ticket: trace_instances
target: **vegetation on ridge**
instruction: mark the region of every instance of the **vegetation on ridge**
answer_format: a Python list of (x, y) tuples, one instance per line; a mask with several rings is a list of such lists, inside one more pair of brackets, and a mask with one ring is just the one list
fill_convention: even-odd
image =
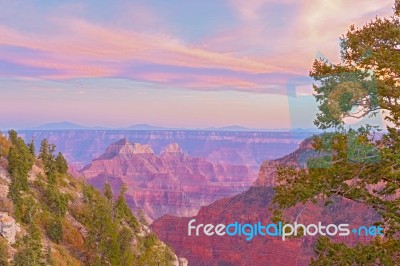
[(115, 200), (110, 186), (106, 182), (104, 195), (92, 187), (68, 175), (68, 167), (67, 162), (61, 153), (55, 154), (56, 147), (48, 143), (46, 139), (42, 141), (39, 154), (35, 157), (35, 148), (32, 143), (26, 144), (16, 131), (10, 130), (8, 139), (0, 133), (0, 158), (3, 168), (8, 166), (11, 178), (9, 189), (8, 199), (0, 198), (0, 211), (6, 212), (15, 219), (21, 226), (21, 231), (17, 236), (16, 244), (9, 245), (7, 241), (0, 236), (0, 265), (149, 265), (171, 265), (176, 258), (171, 249), (163, 243), (144, 225), (136, 218), (126, 203), (123, 188)]

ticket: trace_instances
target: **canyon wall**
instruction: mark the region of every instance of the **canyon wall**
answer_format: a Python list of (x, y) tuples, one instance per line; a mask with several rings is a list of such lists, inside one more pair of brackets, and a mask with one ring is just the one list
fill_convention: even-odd
[(18, 133), (27, 141), (34, 139), (37, 150), (40, 146), (40, 141), (46, 137), (50, 143), (56, 144), (58, 150), (62, 152), (70, 164), (78, 169), (91, 162), (92, 159), (101, 155), (110, 144), (123, 138), (128, 138), (131, 142), (149, 145), (157, 154), (161, 153), (169, 144), (176, 143), (190, 156), (204, 158), (211, 162), (251, 166), (257, 171), (261, 163), (265, 160), (269, 160), (279, 158), (294, 151), (302, 140), (312, 135), (311, 132), (303, 131), (295, 132), (281, 131), (260, 132), (240, 131), (185, 130), (23, 130)]
[[(279, 237), (267, 236), (256, 236), (248, 242), (245, 236), (207, 236), (203, 233), (198, 236), (188, 236), (188, 224), (190, 220), (196, 219), (194, 225), (203, 224), (228, 224), (236, 222), (253, 224), (260, 221), (263, 225), (271, 223), (272, 213), (270, 209), (274, 192), (273, 186), (276, 185), (276, 170), (278, 165), (284, 165), (302, 167), (305, 160), (304, 155), (311, 154), (310, 140), (306, 140), (300, 145), (299, 149), (277, 160), (265, 161), (260, 168), (259, 175), (254, 185), (246, 191), (238, 195), (219, 200), (208, 206), (202, 207), (196, 216), (182, 218), (166, 215), (154, 221), (151, 226), (160, 238), (167, 243), (180, 255), (188, 259), (190, 265), (244, 265), (279, 265), (283, 266), (300, 265), (308, 265), (314, 253), (314, 247), (317, 237), (307, 236), (296, 238), (291, 238), (284, 241)], [(299, 204), (284, 212), (285, 221), (307, 224), (321, 222), (326, 225), (331, 223), (335, 224), (346, 223), (350, 224), (352, 228), (364, 225), (371, 225), (380, 218), (372, 209), (362, 204), (347, 200), (335, 199), (332, 205), (325, 206), (322, 202), (315, 204)], [(335, 237), (334, 241), (346, 242), (351, 245), (356, 243), (369, 241), (372, 237), (358, 236), (351, 234), (347, 236)]]
[(104, 153), (78, 172), (90, 183), (101, 190), (104, 186), (105, 182), (109, 182), (116, 193), (120, 190), (121, 185), (125, 183), (127, 187), (126, 193), (130, 206), (135, 210), (142, 209), (147, 216), (154, 219), (166, 214), (172, 214), (178, 216), (190, 216), (195, 215), (200, 207), (207, 205), (221, 198), (238, 194), (249, 188), (257, 176), (251, 167), (221, 163), (212, 163), (203, 158), (192, 157), (186, 154), (177, 143), (169, 144), (160, 154), (154, 153), (153, 149), (147, 144), (143, 145), (130, 142), (125, 138), (110, 145)]

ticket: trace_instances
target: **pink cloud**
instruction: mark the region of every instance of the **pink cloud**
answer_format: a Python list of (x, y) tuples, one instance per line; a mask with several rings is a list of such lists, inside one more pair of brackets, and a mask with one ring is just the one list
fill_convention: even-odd
[(242, 21), (247, 22), (260, 22), (260, 19), (265, 19), (263, 13), (261, 12), (263, 8), (267, 7), (272, 4), (289, 4), (293, 5), (293, 1), (289, 0), (249, 0), (245, 1), (239, 0), (230, 0), (231, 7), (236, 13)]
[[(4, 27), (0, 27), (0, 33), (3, 37), (0, 41), (0, 45), (9, 45), (38, 50), (49, 54), (44, 58), (37, 58), (42, 62), (21, 58), (13, 59), (13, 61), (31, 66), (47, 66), (57, 68), (61, 66), (61, 70), (74, 72), (79, 77), (80, 69), (84, 69), (82, 75), (91, 74), (86, 69), (94, 67), (88, 62), (95, 61), (105, 73), (115, 73), (115, 69), (105, 70), (110, 64), (112, 68), (121, 67), (126, 63), (136, 60), (150, 63), (201, 68), (218, 68), (251, 73), (259, 73), (282, 70), (261, 61), (237, 56), (227, 53), (217, 52), (207, 49), (190, 46), (170, 36), (146, 34), (114, 29), (98, 26), (82, 20), (63, 20), (59, 23), (64, 26), (60, 34), (53, 36), (40, 36), (32, 34), (23, 34)], [(69, 66), (62, 67), (76, 62), (76, 70)], [(89, 64), (86, 68), (81, 65)]]
[(260, 50), (258, 58), (271, 65), (282, 68), (291, 73), (295, 73), (306, 76), (316, 55), (321, 54), (333, 61), (340, 61), (339, 44), (339, 38), (345, 33), (351, 24), (361, 26), (372, 19), (377, 15), (387, 17), (392, 14), (393, 0), (385, 0), (381, 1), (367, 0), (343, 1), (345, 0), (331, 1), (309, 0), (298, 1), (294, 14), (286, 19), (287, 27), (276, 29), (274, 25), (270, 25), (269, 20), (261, 11), (271, 5), (275, 4), (290, 3), (290, 1), (264, 0), (252, 0), (248, 1), (230, 0), (231, 6), (234, 11), (244, 22), (238, 26), (212, 36), (203, 43), (208, 46), (222, 47), (233, 52), (238, 53), (256, 48)]
[[(204, 90), (223, 87), (230, 87), (234, 89), (255, 89), (260, 86), (258, 83), (249, 81), (242, 79), (231, 77), (216, 76), (187, 74), (184, 76), (184, 80), (182, 80), (183, 76), (178, 73), (145, 73), (133, 77), (140, 79), (144, 81), (154, 81), (164, 83), (173, 83), (178, 84), (185, 87), (192, 88), (204, 89)], [(204, 85), (207, 84), (207, 86)]]
[[(283, 88), (286, 80), (267, 80), (252, 78), (253, 74), (281, 72), (306, 76), (316, 53), (321, 52), (333, 61), (337, 60), (339, 55), (338, 38), (354, 22), (361, 25), (372, 18), (376, 12), (380, 15), (387, 15), (391, 13), (392, 0), (388, 0), (377, 2), (373, 0), (333, 1), (305, 0), (291, 20), (288, 27), (277, 30), (267, 23), (268, 19), (259, 11), (271, 4), (282, 2), (274, 0), (250, 0), (245, 2), (236, 0), (232, 0), (231, 5), (242, 21), (240, 25), (205, 39), (198, 46), (186, 43), (169, 31), (165, 25), (160, 31), (148, 31), (115, 27), (108, 27), (81, 19), (61, 17), (57, 18), (52, 17), (48, 20), (56, 30), (54, 34), (21, 32), (5, 26), (0, 26), (0, 45), (23, 47), (37, 51), (36, 56), (20, 56), (0, 54), (0, 58), (9, 62), (29, 67), (51, 69), (55, 73), (43, 74), (37, 78), (50, 79), (63, 79), (87, 77), (95, 78), (102, 77), (122, 77), (201, 89), (207, 88), (230, 87), (234, 89), (253, 91), (261, 91), (265, 83)], [(196, 75), (183, 72), (175, 73), (162, 73), (150, 70), (139, 74), (127, 75), (126, 70), (132, 62), (198, 69), (220, 69), (232, 72), (222, 77), (216, 77), (201, 71)], [(127, 8), (123, 21), (129, 20), (129, 16), (134, 15), (137, 21), (143, 20), (144, 25), (162, 25), (162, 19), (154, 15), (150, 9), (143, 7), (136, 10)], [(235, 76), (235, 72), (247, 75)]]

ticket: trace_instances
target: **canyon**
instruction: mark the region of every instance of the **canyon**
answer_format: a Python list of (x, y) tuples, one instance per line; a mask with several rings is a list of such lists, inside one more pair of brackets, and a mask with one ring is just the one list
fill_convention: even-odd
[(40, 142), (45, 138), (51, 143), (57, 145), (57, 150), (63, 153), (70, 165), (79, 170), (85, 165), (89, 163), (95, 158), (99, 157), (109, 145), (121, 139), (126, 138), (131, 142), (149, 145), (153, 150), (157, 154), (161, 153), (168, 144), (176, 143), (190, 156), (204, 158), (213, 163), (225, 163), (250, 166), (257, 172), (263, 160), (270, 160), (279, 158), (294, 151), (298, 146), (302, 140), (314, 134), (316, 132), (302, 131), (229, 131), (207, 130), (20, 130), (19, 133), (26, 141), (34, 140), (36, 148), (40, 147)]
[[(263, 161), (278, 158), (294, 151), (303, 139), (312, 135), (310, 131), (229, 131), (207, 130), (70, 130), (30, 130), (20, 131), (21, 136), (27, 141), (33, 140), (38, 151), (41, 140), (46, 139), (57, 146), (57, 151), (62, 152), (68, 161), (70, 170), (76, 177), (81, 176), (98, 189), (102, 189), (105, 182), (109, 182), (117, 194), (124, 182), (127, 186), (127, 199), (130, 206), (134, 211), (143, 210), (147, 219), (151, 221), (165, 214), (169, 214), (177, 216), (190, 216), (195, 215), (201, 206), (205, 206), (221, 198), (236, 195), (248, 189), (256, 179), (259, 168)], [(117, 142), (125, 139), (125, 144)], [(127, 145), (124, 149), (120, 145)]]
[[(24, 136), (28, 139), (34, 135), (35, 140), (46, 137), (52, 142), (61, 143), (61, 148), (73, 163), (72, 171), (100, 190), (104, 187), (106, 181), (117, 194), (123, 183), (127, 188), (126, 195), (129, 206), (138, 213), (142, 213), (151, 224), (151, 228), (161, 240), (173, 248), (178, 256), (187, 258), (190, 265), (308, 265), (313, 256), (317, 237), (308, 236), (288, 239), (284, 241), (277, 237), (267, 236), (259, 236), (247, 241), (245, 236), (188, 236), (188, 222), (196, 218), (196, 224), (228, 224), (233, 222), (246, 223), (272, 223), (272, 201), (277, 180), (277, 167), (283, 165), (303, 168), (308, 157), (316, 155), (312, 149), (309, 132), (223, 132), (201, 131), (120, 131), (116, 132), (100, 131), (71, 131), (30, 132)], [(322, 202), (299, 204), (285, 211), (284, 220), (306, 224), (321, 222), (325, 224), (335, 224), (346, 223), (354, 227), (372, 224), (380, 218), (373, 210), (362, 204), (338, 198), (331, 204), (326, 206)], [(334, 241), (353, 245), (360, 242), (367, 242), (372, 238), (351, 234), (344, 237), (333, 237)]]
[(89, 183), (101, 190), (106, 182), (110, 183), (115, 195), (120, 191), (122, 184), (126, 184), (126, 195), (129, 206), (136, 211), (143, 210), (147, 218), (152, 220), (166, 214), (171, 214), (177, 216), (191, 216), (196, 214), (200, 207), (210, 204), (218, 199), (238, 194), (248, 189), (255, 180), (256, 175), (252, 168), (242, 165), (234, 165), (223, 162), (217, 163), (212, 163), (203, 158), (190, 157), (176, 143), (168, 144), (160, 154), (156, 154), (150, 146), (146, 144), (133, 143), (124, 138), (110, 145), (103, 154), (81, 169), (78, 173)]
[[(188, 259), (190, 265), (279, 265), (283, 266), (298, 265), (309, 265), (310, 261), (314, 254), (314, 248), (317, 237), (305, 236), (298, 238), (292, 238), (282, 241), (280, 237), (266, 236), (257, 236), (246, 242), (246, 236), (216, 236), (196, 235), (188, 236), (188, 224), (190, 220), (196, 219), (196, 224), (229, 224), (234, 222), (255, 224), (260, 221), (263, 225), (271, 223), (272, 213), (271, 209), (274, 192), (273, 188), (276, 184), (277, 166), (282, 165), (304, 167), (305, 156), (312, 154), (311, 144), (308, 139), (300, 144), (299, 149), (279, 159), (264, 162), (261, 166), (258, 177), (253, 186), (241, 194), (221, 199), (200, 209), (197, 215), (190, 217), (177, 217), (170, 215), (166, 215), (154, 221), (151, 227), (162, 240), (170, 245), (179, 255)], [(284, 216), (285, 221), (306, 224), (322, 222), (324, 224), (335, 224), (346, 223), (354, 227), (365, 225), (370, 225), (377, 221), (379, 217), (373, 210), (365, 205), (347, 200), (336, 198), (332, 204), (325, 206), (322, 202), (299, 204), (285, 211)], [(346, 243), (352, 245), (356, 243), (368, 241), (372, 238), (351, 234), (347, 236), (333, 237), (334, 241)]]

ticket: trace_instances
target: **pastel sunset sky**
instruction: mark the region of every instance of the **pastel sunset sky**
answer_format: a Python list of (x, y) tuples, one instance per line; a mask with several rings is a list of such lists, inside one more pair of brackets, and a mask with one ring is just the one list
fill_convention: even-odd
[[(311, 80), (307, 77), (313, 59), (323, 56), (334, 62), (339, 61), (339, 38), (352, 23), (359, 27), (376, 16), (391, 16), (393, 0), (214, 0), (192, 0), (110, 1), (0, 0), (0, 128), (27, 128), (51, 122), (68, 121), (88, 126), (124, 127), (134, 124), (144, 123), (162, 126), (192, 128), (237, 125), (253, 128), (276, 128), (311, 127), (316, 109), (311, 94)], [(288, 88), (295, 88), (295, 98), (288, 97)]]

